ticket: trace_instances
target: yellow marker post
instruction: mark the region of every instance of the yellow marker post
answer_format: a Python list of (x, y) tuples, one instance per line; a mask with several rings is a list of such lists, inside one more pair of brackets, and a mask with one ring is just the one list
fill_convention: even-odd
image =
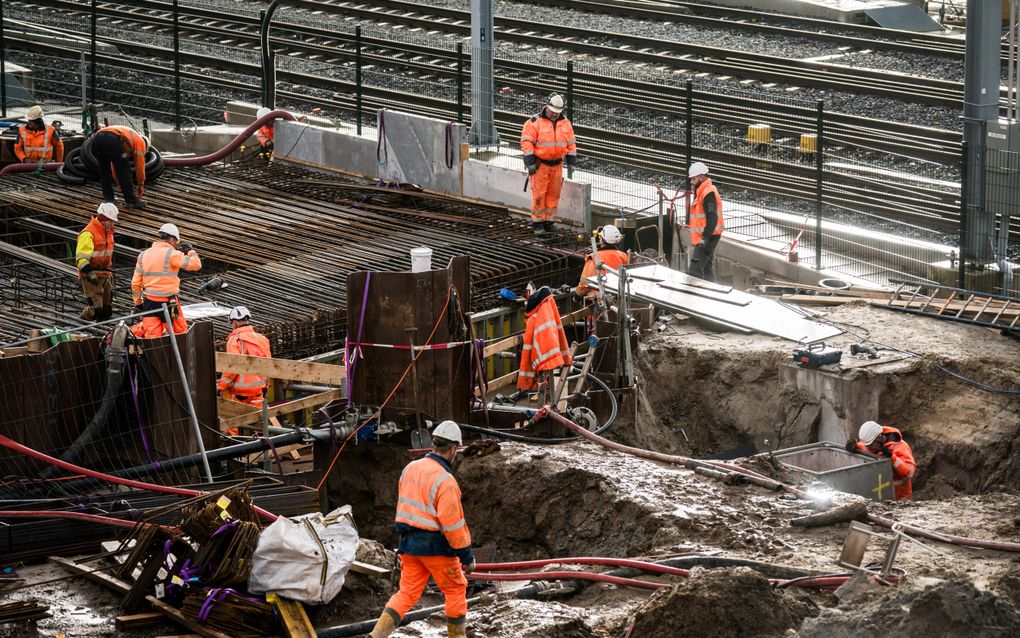
[(877, 477), (878, 481), (877, 487), (872, 489), (872, 492), (876, 493), (877, 500), (883, 500), (883, 496), (882, 493), (883, 489), (892, 487), (891, 481), (887, 480), (883, 483), (883, 474), (880, 472)]

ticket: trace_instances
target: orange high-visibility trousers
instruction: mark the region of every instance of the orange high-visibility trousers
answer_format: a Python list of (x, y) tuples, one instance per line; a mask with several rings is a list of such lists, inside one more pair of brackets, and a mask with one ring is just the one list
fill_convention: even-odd
[(563, 174), (562, 163), (552, 166), (539, 162), (537, 171), (531, 178), (532, 200), (532, 211), (531, 216), (533, 222), (555, 221), (560, 196), (563, 182)]
[[(166, 332), (164, 328), (165, 324), (163, 314), (156, 315), (148, 315), (142, 318), (141, 323), (133, 325), (131, 329), (134, 335), (141, 338), (157, 338), (163, 336)], [(175, 334), (181, 334), (187, 332), (188, 326), (178, 300), (174, 300), (169, 303), (175, 303), (177, 306), (177, 316), (172, 318), (172, 329)]]
[(401, 554), (401, 574), (399, 591), (391, 597), (387, 603), (386, 608), (394, 612), (402, 619), (418, 601), (431, 575), (445, 596), (445, 612), (449, 622), (459, 624), (465, 620), (468, 608), (466, 600), (467, 580), (462, 570), (460, 559), (456, 557), (440, 556), (421, 556)]

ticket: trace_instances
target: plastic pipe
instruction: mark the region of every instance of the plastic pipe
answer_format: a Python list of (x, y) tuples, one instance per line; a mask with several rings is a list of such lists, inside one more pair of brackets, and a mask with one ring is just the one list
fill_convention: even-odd
[(289, 121), (298, 121), (294, 115), (284, 110), (275, 110), (264, 116), (258, 118), (233, 140), (218, 151), (204, 156), (187, 158), (163, 158), (163, 164), (168, 167), (181, 166), (199, 166), (209, 164), (222, 159), (246, 142), (249, 137), (265, 124), (276, 119), (281, 119)]
[(40, 164), (39, 162), (32, 162), (30, 163), (22, 163), (10, 164), (0, 169), (0, 175), (4, 174), (33, 172), (38, 170), (45, 171), (55, 171), (64, 164), (61, 162), (48, 162)]

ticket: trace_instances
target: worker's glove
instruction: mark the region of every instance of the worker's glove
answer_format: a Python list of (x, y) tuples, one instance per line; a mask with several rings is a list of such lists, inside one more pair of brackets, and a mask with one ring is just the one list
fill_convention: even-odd
[(886, 447), (882, 446), (878, 450), (872, 453), (878, 456), (891, 458), (891, 453)]
[(849, 452), (856, 452), (858, 449), (856, 440), (851, 438), (852, 439), (848, 439), (845, 445), (845, 449)]
[(574, 303), (579, 305), (584, 303), (585, 298), (584, 295), (580, 295), (575, 292), (572, 297)]
[(89, 269), (86, 276), (89, 282), (94, 284), (98, 282), (98, 277), (95, 271)]
[(143, 311), (143, 305), (141, 304), (135, 304), (134, 307), (134, 314), (141, 314)]
[(575, 167), (577, 162), (577, 156), (568, 154), (565, 158), (566, 165), (571, 168)]
[(537, 172), (538, 166), (537, 158), (533, 155), (526, 155), (524, 158), (525, 165), (530, 175), (533, 175)]
[(466, 565), (462, 565), (463, 572), (466, 574), (472, 573), (475, 570), (476, 564), (474, 560)]
[(191, 252), (194, 248), (193, 244), (188, 241), (181, 241), (178, 247), (180, 251), (186, 254)]

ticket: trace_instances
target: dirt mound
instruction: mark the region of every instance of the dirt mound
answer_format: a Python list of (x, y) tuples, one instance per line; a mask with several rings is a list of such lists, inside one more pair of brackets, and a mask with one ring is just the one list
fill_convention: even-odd
[(710, 637), (716, 638), (781, 635), (788, 629), (798, 626), (805, 617), (817, 613), (817, 607), (808, 600), (801, 601), (784, 591), (774, 589), (766, 578), (749, 568), (737, 568), (721, 570), (694, 570), (689, 578), (670, 588), (656, 593), (637, 613), (632, 634), (641, 638)]
[(527, 638), (593, 638), (597, 635), (589, 624), (588, 619), (591, 614), (583, 608), (572, 607), (558, 602), (545, 602), (521, 600), (506, 600), (480, 609), (478, 613), (471, 612), (470, 620), (471, 630), (477, 636)]
[(845, 608), (824, 610), (817, 618), (806, 620), (798, 635), (804, 638), (876, 638), (895, 635), (900, 638), (935, 638), (963, 636), (978, 638), (994, 638), (1020, 635), (1020, 616), (1014, 606), (993, 592), (978, 590), (971, 582), (953, 579), (930, 586), (921, 591), (895, 591), (881, 598)]

